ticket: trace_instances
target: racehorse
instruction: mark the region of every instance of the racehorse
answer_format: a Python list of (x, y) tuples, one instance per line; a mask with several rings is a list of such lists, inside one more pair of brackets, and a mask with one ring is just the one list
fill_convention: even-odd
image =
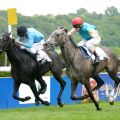
[[(66, 62), (67, 66), (66, 67), (67, 75), (70, 77), (71, 81), (71, 99), (74, 100), (82, 100), (88, 97), (90, 97), (93, 102), (98, 110), (102, 110), (99, 106), (92, 93), (93, 90), (96, 90), (100, 88), (104, 83), (103, 81), (98, 75), (102, 70), (106, 69), (106, 70), (111, 78), (115, 81), (114, 87), (117, 88), (118, 84), (120, 83), (120, 79), (117, 76), (118, 67), (119, 61), (117, 57), (109, 48), (105, 47), (103, 47), (103, 49), (107, 54), (109, 58), (109, 59), (102, 60), (98, 65), (93, 65), (93, 62), (91, 58), (85, 59), (84, 58), (79, 48), (73, 41), (71, 37), (67, 35), (67, 30), (64, 28), (59, 28), (53, 32), (49, 37), (46, 43), (45, 44), (46, 47), (49, 48), (59, 45), (63, 56), (63, 58)], [(84, 85), (88, 93), (88, 95), (86, 95), (78, 97), (74, 95), (78, 83), (80, 83)], [(95, 79), (97, 83), (97, 86), (91, 90), (90, 87), (89, 81), (90, 77)]]
[[(35, 103), (38, 104), (39, 104), (40, 101), (42, 104), (49, 105), (49, 102), (45, 101), (42, 100), (38, 95), (44, 93), (46, 88), (46, 84), (42, 78), (43, 75), (49, 71), (51, 71), (56, 80), (59, 82), (60, 86), (61, 87), (57, 98), (58, 104), (58, 105), (62, 107), (63, 106), (63, 102), (62, 104), (61, 99), (62, 93), (65, 87), (66, 83), (61, 77), (62, 73), (62, 63), (58, 54), (54, 51), (46, 51), (46, 52), (52, 60), (52, 64), (45, 62), (45, 63), (40, 65), (37, 61), (34, 55), (29, 52), (26, 50), (20, 48), (20, 46), (17, 46), (14, 39), (10, 38), (10, 34), (9, 33), (5, 33), (1, 36), (0, 41), (0, 51), (5, 52), (6, 52), (9, 60), (11, 64), (11, 73), (12, 77), (14, 80), (14, 87), (13, 98), (20, 101), (24, 101), (23, 102), (28, 100), (31, 99), (29, 96), (24, 98), (20, 98), (17, 96), (17, 92), (22, 82), (23, 83), (29, 85), (35, 97)], [(35, 79), (40, 83), (41, 87), (41, 90), (40, 88), (38, 92), (35, 83)]]

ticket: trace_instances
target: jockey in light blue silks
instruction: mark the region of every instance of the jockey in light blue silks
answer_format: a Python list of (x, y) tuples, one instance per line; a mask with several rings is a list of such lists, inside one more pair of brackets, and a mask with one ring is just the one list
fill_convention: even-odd
[(43, 62), (44, 60), (44, 63), (47, 59), (48, 62), (51, 62), (51, 60), (46, 53), (42, 50), (43, 48), (44, 41), (44, 37), (43, 34), (36, 30), (37, 29), (31, 28), (27, 28), (24, 26), (19, 26), (17, 29), (18, 40), (17, 38), (15, 41), (15, 42), (18, 46), (18, 44), (20, 45), (22, 49), (26, 49), (32, 53), (35, 54), (37, 53), (37, 60)]
[(96, 47), (100, 44), (101, 38), (97, 30), (96, 31), (96, 27), (97, 26), (93, 25), (83, 22), (83, 19), (79, 17), (77, 17), (72, 20), (72, 24), (73, 28), (68, 32), (68, 35), (72, 35), (73, 33), (77, 31), (82, 37), (84, 39), (82, 40), (78, 43), (78, 46), (86, 46), (90, 51), (92, 53), (95, 55), (95, 61), (93, 62), (98, 63), (100, 62), (100, 56), (99, 52), (100, 54), (99, 50), (97, 53)]

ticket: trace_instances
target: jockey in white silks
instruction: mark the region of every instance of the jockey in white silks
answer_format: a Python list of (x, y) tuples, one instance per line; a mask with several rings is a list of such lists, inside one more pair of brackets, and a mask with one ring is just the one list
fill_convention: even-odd
[[(83, 40), (81, 40), (78, 44), (78, 46), (84, 46), (88, 48), (90, 52), (94, 54), (95, 58), (94, 64), (95, 63), (99, 63), (101, 59), (100, 60), (101, 50), (103, 53), (103, 50), (98, 47), (97, 47), (100, 43), (101, 42), (101, 38), (97, 30), (96, 29), (95, 25), (93, 25), (83, 22), (83, 19), (79, 17), (77, 17), (72, 20), (72, 24), (73, 28), (68, 32), (68, 35), (71, 35), (75, 32), (77, 32), (82, 36)], [(98, 48), (99, 50), (96, 49)], [(106, 56), (107, 58), (107, 55)]]
[(43, 48), (44, 41), (44, 37), (43, 34), (40, 33), (40, 32), (33, 28), (27, 28), (24, 26), (19, 26), (17, 29), (18, 40), (17, 38), (15, 41), (15, 42), (18, 46), (18, 44), (20, 45), (22, 49), (26, 49), (32, 53), (35, 54), (37, 53), (37, 61), (41, 61), (39, 62), (44, 63), (46, 61), (51, 62), (51, 60), (46, 53), (42, 50)]

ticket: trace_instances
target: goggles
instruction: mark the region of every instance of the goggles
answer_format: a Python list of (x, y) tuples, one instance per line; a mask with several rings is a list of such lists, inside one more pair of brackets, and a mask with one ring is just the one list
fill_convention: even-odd
[(80, 28), (82, 26), (78, 24), (77, 25), (73, 25), (74, 28)]
[(27, 36), (27, 33), (23, 33), (21, 34), (17, 35), (21, 37)]

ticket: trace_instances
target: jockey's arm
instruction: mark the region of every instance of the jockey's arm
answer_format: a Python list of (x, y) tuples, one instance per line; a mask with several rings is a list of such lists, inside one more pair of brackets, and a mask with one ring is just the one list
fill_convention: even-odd
[(67, 34), (70, 36), (75, 32), (76, 32), (75, 28), (72, 28)]
[(19, 41), (19, 39), (15, 39), (15, 43), (18, 47), (18, 45), (25, 46), (24, 43)]
[(15, 43), (18, 47), (19, 43), (19, 40), (17, 39), (15, 39)]
[(89, 31), (89, 35), (94, 39), (100, 39), (100, 38), (99, 34), (97, 30), (96, 30), (93, 29)]
[(19, 38), (19, 44), (27, 48), (31, 48), (34, 42), (34, 40), (32, 36), (28, 36), (27, 41), (25, 43), (23, 39), (22, 42)]

